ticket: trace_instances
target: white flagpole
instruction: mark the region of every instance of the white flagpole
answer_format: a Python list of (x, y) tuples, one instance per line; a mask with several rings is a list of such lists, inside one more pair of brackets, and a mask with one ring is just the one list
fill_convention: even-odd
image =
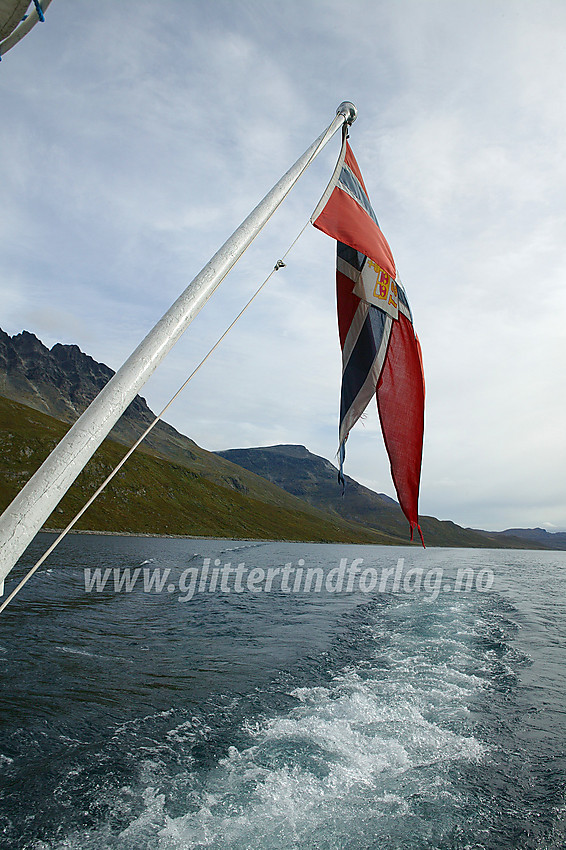
[(351, 102), (343, 102), (337, 109), (336, 117), (325, 131), (321, 134), (256, 207), (193, 280), (102, 390), (0, 517), (0, 596), (3, 592), (4, 579), (116, 422), (168, 352), (209, 299), (214, 291), (258, 234), (309, 165), (339, 128), (354, 121), (358, 112)]

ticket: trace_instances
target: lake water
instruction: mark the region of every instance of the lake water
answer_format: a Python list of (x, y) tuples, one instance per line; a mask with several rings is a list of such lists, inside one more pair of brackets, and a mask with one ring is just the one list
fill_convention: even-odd
[[(15, 850), (187, 850), (191, 848), (283, 850), (425, 850), (545, 849), (566, 847), (566, 641), (565, 552), (405, 548), (75, 535), (68, 537), (1, 617), (0, 627), (0, 847)], [(41, 534), (14, 575), (32, 563), (53, 538)]]

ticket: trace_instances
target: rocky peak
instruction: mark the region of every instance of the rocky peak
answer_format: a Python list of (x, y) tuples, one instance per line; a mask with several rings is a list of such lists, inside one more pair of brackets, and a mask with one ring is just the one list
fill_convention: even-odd
[[(0, 329), (0, 395), (25, 404), (67, 422), (74, 422), (87, 407), (114, 374), (113, 370), (105, 364), (96, 361), (77, 346), (57, 343), (49, 350), (33, 333), (26, 331), (11, 336)], [(124, 442), (132, 442), (154, 417), (145, 400), (137, 395), (113, 432), (114, 437)], [(175, 430), (164, 423), (157, 428), (176, 434)]]

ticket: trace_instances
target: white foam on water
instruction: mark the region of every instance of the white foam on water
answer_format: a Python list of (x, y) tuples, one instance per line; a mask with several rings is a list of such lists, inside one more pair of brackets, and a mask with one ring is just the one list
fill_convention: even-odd
[[(114, 661), (116, 659), (110, 656), (94, 653), (88, 651), (77, 647), (56, 645), (54, 649), (59, 652), (70, 655), (74, 655), (107, 661), (110, 660)], [(131, 658), (121, 657), (120, 660), (121, 663), (134, 664), (133, 660)]]
[[(145, 763), (140, 768), (137, 814), (118, 836), (105, 827), (95, 835), (68, 836), (55, 850), (85, 850), (109, 848), (124, 850), (242, 850), (255, 847), (265, 850), (331, 849), (376, 846), (394, 831), (399, 846), (408, 846), (422, 828), (425, 837), (436, 814), (423, 821), (421, 803), (437, 811), (458, 812), (462, 791), (451, 784), (450, 769), (453, 764), (479, 761), (485, 757), (487, 747), (469, 733), (467, 722), (468, 704), (485, 682), (478, 673), (477, 647), (470, 640), (470, 631), (454, 639), (459, 612), (445, 612), (447, 617), (411, 633), (408, 627), (415, 612), (402, 602), (388, 613), (400, 618), (387, 630), (378, 613), (368, 629), (375, 646), (372, 656), (335, 672), (324, 686), (294, 688), (291, 692), (297, 703), (290, 711), (243, 724), (249, 743), (239, 749), (233, 745), (211, 771), (197, 779), (183, 798), (185, 811), (177, 816), (169, 816), (158, 763), (154, 764), (143, 746)], [(194, 721), (186, 719), (164, 733), (163, 744), (182, 747), (196, 739)], [(187, 773), (194, 767), (187, 757), (186, 770), (179, 775), (178, 788), (187, 788)], [(139, 721), (123, 724), (115, 734), (133, 732)], [(176, 778), (169, 776), (169, 788), (175, 787)]]
[(105, 656), (98, 656), (88, 651), (68, 646), (57, 646), (54, 648), (58, 651), (68, 654), (79, 655), (87, 657), (97, 657), (102, 658)]
[[(458, 794), (446, 777), (446, 768), (454, 762), (482, 760), (487, 750), (479, 740), (448, 728), (449, 723), (467, 714), (466, 701), (482, 686), (482, 678), (464, 671), (469, 653), (457, 640), (446, 646), (443, 637), (421, 642), (421, 649), (415, 654), (415, 639), (396, 634), (387, 649), (387, 667), (374, 662), (337, 672), (327, 687), (297, 688), (291, 693), (299, 702), (289, 713), (246, 726), (254, 744), (239, 751), (234, 746), (209, 778), (207, 790), (186, 815), (168, 820), (159, 833), (159, 850), (188, 850), (194, 848), (263, 848), (339, 847), (346, 836), (358, 834), (364, 822), (369, 835), (375, 835), (380, 820), (401, 819), (411, 812), (412, 798), (421, 796), (457, 798)], [(455, 666), (444, 660), (448, 652)], [(365, 846), (361, 835), (359, 847)]]

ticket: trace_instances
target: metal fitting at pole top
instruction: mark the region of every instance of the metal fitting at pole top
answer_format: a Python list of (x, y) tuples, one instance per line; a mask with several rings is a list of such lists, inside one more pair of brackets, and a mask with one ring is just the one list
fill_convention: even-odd
[(352, 103), (348, 101), (343, 101), (338, 107), (336, 111), (336, 115), (343, 115), (347, 124), (351, 126), (357, 117), (357, 110), (356, 106)]

